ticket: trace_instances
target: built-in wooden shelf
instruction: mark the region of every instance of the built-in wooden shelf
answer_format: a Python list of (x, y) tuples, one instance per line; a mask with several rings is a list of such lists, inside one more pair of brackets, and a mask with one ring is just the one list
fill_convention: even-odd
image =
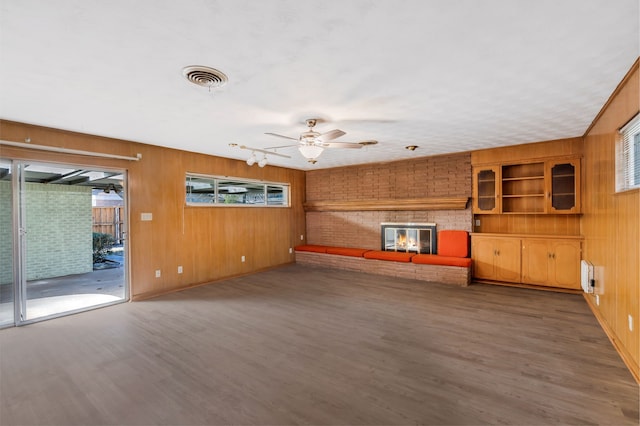
[(336, 201), (312, 201), (304, 203), (305, 211), (311, 211), (315, 212), (324, 211), (404, 211), (427, 210), (465, 210), (469, 199), (468, 197), (435, 197), (433, 198), (409, 199), (379, 200)]

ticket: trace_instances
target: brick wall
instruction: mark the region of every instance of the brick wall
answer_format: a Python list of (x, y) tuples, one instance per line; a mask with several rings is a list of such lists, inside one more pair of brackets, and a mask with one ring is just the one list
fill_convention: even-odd
[(456, 196), (471, 196), (472, 189), (471, 178), (471, 153), (461, 153), (384, 163), (327, 169), (306, 172), (306, 201), (351, 200), (381, 200)]
[(36, 183), (26, 183), (27, 253), (27, 280), (56, 277), (93, 271), (93, 222), (91, 214), (91, 188), (87, 187), (60, 185), (47, 185)]
[[(91, 188), (57, 185), (49, 185), (33, 183), (26, 183), (27, 267), (27, 280), (43, 279), (92, 271), (92, 221)], [(0, 185), (0, 284), (13, 283), (12, 195), (11, 182), (3, 181)]]
[(7, 181), (0, 181), (0, 284), (7, 284), (13, 282), (12, 243), (12, 197), (11, 182)]
[[(469, 153), (462, 153), (386, 163), (309, 171), (306, 175), (306, 201), (331, 201), (386, 200), (437, 197), (471, 197), (472, 188), (471, 177), (471, 159)], [(380, 222), (435, 222), (438, 230), (451, 229), (472, 231), (472, 214), (470, 205), (466, 210), (400, 211), (311, 212), (306, 212), (307, 243), (314, 244), (380, 249)]]
[(26, 183), (27, 264), (27, 280), (49, 278), (93, 271), (92, 254), (92, 221), (91, 188), (74, 186)]

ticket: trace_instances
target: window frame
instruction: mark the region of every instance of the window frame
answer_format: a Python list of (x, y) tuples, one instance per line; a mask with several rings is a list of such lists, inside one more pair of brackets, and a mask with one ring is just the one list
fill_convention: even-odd
[[(214, 175), (186, 172), (185, 177), (185, 205), (191, 207), (245, 207), (253, 208), (257, 207), (262, 208), (290, 208), (290, 183), (276, 182), (219, 175)], [(220, 193), (221, 183), (225, 185), (230, 189), (234, 186), (240, 187), (247, 186), (258, 186), (262, 187), (262, 197), (257, 192), (253, 191), (254, 199), (262, 199), (262, 202), (233, 202), (234, 198), (229, 197), (225, 197), (223, 202), (221, 198), (222, 195), (240, 195), (241, 191), (236, 194), (232, 191), (225, 194)], [(195, 194), (189, 191), (190, 178), (211, 181), (213, 191), (212, 193), (211, 202), (199, 202), (189, 198), (190, 194)], [(281, 189), (282, 198), (282, 202), (275, 202), (269, 200), (269, 189)]]
[(625, 124), (619, 131), (618, 139), (616, 143), (615, 164), (615, 192), (618, 193), (627, 191), (640, 189), (640, 113), (637, 113), (634, 117)]

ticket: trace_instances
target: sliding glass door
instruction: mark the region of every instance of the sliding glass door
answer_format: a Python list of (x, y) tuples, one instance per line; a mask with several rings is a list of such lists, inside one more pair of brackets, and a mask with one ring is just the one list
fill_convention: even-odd
[[(7, 180), (11, 182), (12, 220), (9, 226), (2, 222), (2, 233), (7, 226), (12, 228), (12, 254), (2, 256), (2, 325), (21, 324), (121, 302), (128, 299), (125, 229), (125, 172), (119, 171), (97, 170), (93, 168), (30, 162), (13, 162), (10, 172), (1, 181), (5, 188)], [(4, 272), (10, 263), (12, 275)]]
[(15, 277), (14, 246), (13, 242), (15, 238), (14, 233), (14, 196), (14, 184), (18, 183), (13, 181), (13, 167), (11, 161), (0, 159), (0, 327), (6, 327), (14, 324), (16, 308), (14, 304), (15, 296)]

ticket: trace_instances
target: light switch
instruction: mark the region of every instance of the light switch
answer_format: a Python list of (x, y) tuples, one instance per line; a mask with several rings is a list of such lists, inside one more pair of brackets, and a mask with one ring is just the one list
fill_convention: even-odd
[(153, 218), (152, 213), (141, 213), (141, 221), (152, 221)]

